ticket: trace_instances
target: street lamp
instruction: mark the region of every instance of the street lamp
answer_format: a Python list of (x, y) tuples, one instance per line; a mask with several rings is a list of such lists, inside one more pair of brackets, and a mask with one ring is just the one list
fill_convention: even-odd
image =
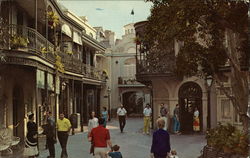
[(108, 111), (109, 119), (107, 120), (111, 121), (111, 108), (110, 97), (111, 89), (108, 87), (107, 91), (108, 95)]
[(211, 111), (210, 98), (211, 88), (213, 81), (213, 77), (210, 75), (206, 77), (207, 91), (208, 95), (207, 93), (207, 102), (208, 106), (206, 107), (208, 107), (207, 112), (207, 128), (210, 129), (211, 127)]

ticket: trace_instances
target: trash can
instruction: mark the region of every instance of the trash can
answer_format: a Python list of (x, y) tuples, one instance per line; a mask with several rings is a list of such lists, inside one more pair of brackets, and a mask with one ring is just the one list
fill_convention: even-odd
[(76, 113), (70, 115), (70, 121), (73, 129), (74, 128), (78, 128), (78, 117)]

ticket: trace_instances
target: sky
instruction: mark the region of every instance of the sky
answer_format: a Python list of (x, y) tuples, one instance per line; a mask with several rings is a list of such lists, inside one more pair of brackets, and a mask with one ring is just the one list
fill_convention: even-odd
[[(70, 0), (59, 0), (59, 2), (65, 6), (67, 8), (74, 13), (79, 16), (87, 16), (89, 24), (94, 27), (98, 26), (102, 26), (104, 30), (110, 30), (116, 33), (116, 38), (121, 38), (121, 37), (124, 33), (123, 26), (130, 23), (146, 20), (147, 18), (150, 14), (151, 3), (147, 2), (147, 3), (142, 0), (114, 0), (110, 1), (104, 0), (91, 0), (93, 1), (85, 0), (76, 0), (78, 1)], [(131, 15), (132, 8), (134, 11), (134, 15)]]

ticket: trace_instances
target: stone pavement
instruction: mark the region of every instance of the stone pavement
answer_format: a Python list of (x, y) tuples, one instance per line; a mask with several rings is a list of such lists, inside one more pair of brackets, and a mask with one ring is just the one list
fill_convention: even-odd
[[(125, 127), (125, 133), (120, 133), (118, 121), (113, 119), (110, 123), (109, 121), (107, 128), (110, 128), (111, 140), (113, 145), (117, 144), (121, 147), (121, 151), (124, 158), (149, 158), (152, 139), (152, 136), (142, 134), (143, 118), (129, 118)], [(205, 144), (205, 135), (170, 135), (171, 147), (172, 149), (176, 149), (178, 154), (180, 158), (197, 158), (200, 154), (201, 150)], [(83, 133), (78, 133), (69, 137), (68, 146), (68, 150), (69, 158), (90, 158), (94, 157), (89, 154), (90, 144), (87, 139), (87, 130)], [(39, 158), (45, 158), (48, 154), (48, 150), (41, 149)], [(59, 143), (56, 143), (56, 158), (60, 158), (60, 154), (61, 150)]]

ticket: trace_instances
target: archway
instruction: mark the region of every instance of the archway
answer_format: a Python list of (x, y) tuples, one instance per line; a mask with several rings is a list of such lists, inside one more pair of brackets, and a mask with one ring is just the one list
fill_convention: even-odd
[(123, 99), (122, 97), (123, 104), (125, 108), (127, 111), (128, 116), (141, 114), (143, 109), (143, 93), (138, 92), (134, 91), (129, 91), (122, 94)]
[(193, 82), (185, 82), (179, 89), (178, 95), (179, 99), (180, 111), (180, 115), (181, 131), (184, 133), (192, 133), (193, 131), (193, 115), (195, 107), (197, 107), (199, 111), (200, 124), (201, 132), (202, 130), (202, 112), (203, 114), (202, 107), (202, 90), (200, 86), (197, 83)]

